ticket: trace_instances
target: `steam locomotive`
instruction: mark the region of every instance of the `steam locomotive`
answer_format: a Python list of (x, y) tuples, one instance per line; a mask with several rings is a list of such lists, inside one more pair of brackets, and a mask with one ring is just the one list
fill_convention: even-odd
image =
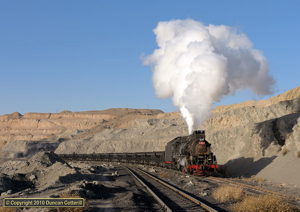
[(167, 143), (165, 150), (165, 157), (166, 163), (171, 164), (175, 164), (172, 166), (187, 173), (192, 174), (199, 175), (210, 174), (211, 172), (215, 172), (218, 167), (216, 157), (211, 151), (210, 145), (205, 139), (205, 131), (201, 130), (196, 130), (191, 135), (178, 137)]
[(210, 145), (205, 139), (205, 131), (201, 130), (196, 130), (191, 135), (178, 137), (168, 142), (165, 148), (165, 151), (155, 152), (122, 153), (112, 153), (74, 154), (59, 154), (60, 157), (66, 160), (81, 160), (97, 161), (116, 162), (129, 163), (151, 165), (181, 170), (187, 173), (197, 175), (209, 175), (216, 171), (218, 167), (216, 158), (211, 151)]

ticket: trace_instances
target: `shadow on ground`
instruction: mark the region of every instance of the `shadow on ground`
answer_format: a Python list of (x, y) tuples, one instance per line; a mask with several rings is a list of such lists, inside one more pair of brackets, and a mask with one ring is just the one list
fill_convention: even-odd
[(265, 157), (255, 161), (254, 162), (254, 158), (245, 158), (243, 157), (235, 159), (229, 161), (225, 164), (221, 166), (221, 168), (226, 169), (227, 175), (229, 177), (250, 177), (257, 174), (263, 169), (267, 166), (272, 163), (277, 156), (273, 156), (269, 158)]

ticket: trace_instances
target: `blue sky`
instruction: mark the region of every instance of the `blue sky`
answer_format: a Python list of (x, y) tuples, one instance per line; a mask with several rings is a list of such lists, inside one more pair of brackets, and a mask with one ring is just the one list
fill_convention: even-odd
[[(0, 0), (0, 75), (1, 79), (0, 88), (0, 115), (11, 113), (17, 111), (23, 114), (29, 112), (49, 112), (53, 113), (65, 110), (77, 111), (100, 110), (111, 108), (143, 108), (160, 109), (166, 112), (177, 111), (169, 99), (164, 100), (156, 98), (151, 79), (152, 72), (148, 66), (144, 66), (139, 58), (141, 54), (150, 55), (157, 47), (153, 30), (160, 21), (191, 18), (205, 24), (226, 25), (237, 28), (247, 35), (249, 39), (253, 42), (254, 48), (260, 50), (268, 60), (271, 73), (277, 81), (274, 94), (277, 95), (300, 85), (299, 59), (300, 45), (299, 39), (300, 29), (300, 1), (187, 1), (109, 1), (91, 0), (87, 1), (71, 0), (43, 0), (11, 1)], [(228, 104), (237, 103), (255, 98), (248, 90), (235, 96), (225, 98), (220, 104)]]

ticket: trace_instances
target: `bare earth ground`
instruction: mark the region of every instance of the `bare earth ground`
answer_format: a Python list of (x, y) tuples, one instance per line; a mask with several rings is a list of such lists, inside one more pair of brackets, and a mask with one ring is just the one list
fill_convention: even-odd
[[(79, 192), (80, 196), (87, 199), (90, 204), (89, 211), (161, 211), (161, 207), (145, 189), (119, 164), (95, 162), (65, 162), (50, 152), (41, 152), (27, 160), (23, 160), (7, 161), (0, 166), (0, 190), (1, 194), (0, 201), (0, 205), (4, 197), (27, 198), (41, 198), (58, 197), (62, 194), (70, 192)], [(137, 165), (138, 167), (187, 192), (220, 211), (230, 211), (230, 207), (237, 202), (231, 201), (220, 203), (211, 196), (215, 189), (224, 184), (212, 181), (209, 177), (197, 177), (185, 174), (177, 171), (165, 169), (157, 167)], [(300, 197), (300, 188), (297, 186), (291, 186), (284, 184), (274, 184), (261, 178), (233, 178), (232, 180), (260, 187), (298, 197)], [(35, 209), (31, 208), (24, 211), (49, 211), (45, 208)], [(300, 201), (296, 201), (295, 204), (300, 205)]]
[[(199, 198), (205, 203), (210, 203), (213, 207), (219, 211), (231, 211), (230, 207), (238, 201), (229, 201), (222, 203), (213, 198), (212, 193), (219, 187), (227, 183), (221, 181), (217, 182), (213, 180), (208, 177), (203, 176), (199, 177), (185, 174), (178, 171), (170, 170), (157, 167), (147, 166), (137, 166), (155, 176), (159, 177), (163, 180)], [(228, 178), (231, 180), (242, 183), (250, 185), (285, 194), (293, 196), (300, 198), (300, 186), (291, 186), (284, 184), (274, 184), (261, 178), (244, 178), (240, 179), (236, 178)], [(295, 200), (290, 202), (296, 206), (300, 206), (300, 200)], [(260, 192), (256, 193), (260, 195)]]
[[(146, 190), (138, 183), (133, 179), (129, 173), (120, 167), (115, 167), (110, 164), (89, 164), (82, 162), (76, 162), (66, 163), (60, 160), (53, 155), (40, 154), (32, 160), (30, 160), (28, 166), (28, 161), (11, 161), (10, 164), (19, 164), (11, 168), (2, 168), (1, 173), (24, 173), (25, 176), (21, 176), (17, 179), (11, 175), (2, 174), (0, 177), (0, 188), (1, 192), (0, 205), (4, 197), (27, 198), (41, 198), (58, 197), (62, 194), (70, 192), (79, 192), (80, 196), (87, 199), (90, 205), (89, 211), (160, 211), (160, 206)], [(48, 209), (42, 208), (36, 209), (32, 208), (25, 211), (48, 211)], [(18, 181), (19, 188), (11, 186), (8, 188), (4, 186), (15, 184)], [(6, 183), (7, 179), (14, 180), (12, 183)], [(52, 169), (55, 173), (51, 173)], [(35, 176), (34, 180), (32, 176)], [(20, 169), (16, 167), (21, 167)]]

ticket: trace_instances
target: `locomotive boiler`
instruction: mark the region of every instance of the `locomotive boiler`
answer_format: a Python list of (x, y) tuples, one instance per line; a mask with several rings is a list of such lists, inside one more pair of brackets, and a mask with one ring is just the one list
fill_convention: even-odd
[(176, 168), (188, 173), (198, 175), (203, 175), (210, 174), (210, 172), (215, 172), (218, 167), (216, 158), (211, 151), (211, 144), (205, 140), (205, 130), (196, 130), (191, 135), (178, 137), (168, 142), (165, 148), (165, 157), (166, 163), (172, 164)]

